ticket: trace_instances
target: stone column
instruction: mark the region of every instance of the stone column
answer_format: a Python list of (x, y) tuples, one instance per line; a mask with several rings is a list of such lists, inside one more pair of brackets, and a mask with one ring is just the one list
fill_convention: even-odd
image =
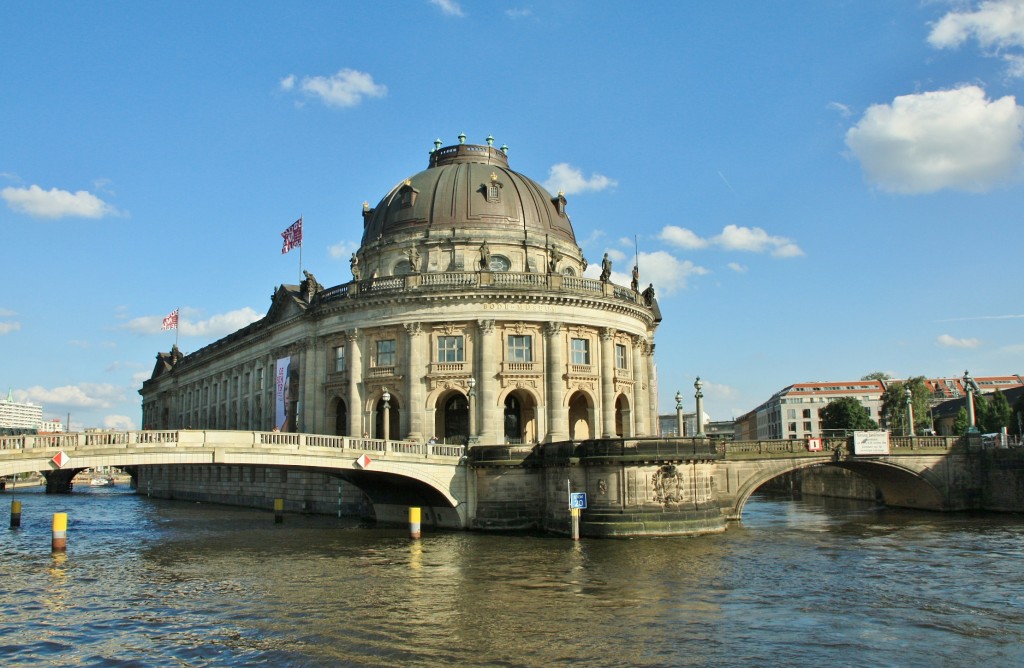
[(345, 334), (346, 348), (346, 362), (348, 370), (348, 388), (346, 400), (348, 415), (348, 436), (360, 438), (367, 429), (363, 422), (363, 408), (360, 396), (360, 389), (362, 381), (362, 360), (360, 348), (358, 342), (358, 329), (353, 329)]
[(495, 344), (497, 338), (493, 320), (478, 320), (480, 346), (476, 359), (478, 363), (472, 371), (478, 379), (478, 406), (483, 418), (478, 424), (479, 442), (484, 445), (503, 443), (503, 413), (496, 404), (498, 391), (497, 370), (500, 366), (500, 361)]
[(320, 434), (331, 433), (326, 424), (326, 399), (324, 387), (327, 375), (326, 345), (323, 339), (312, 336), (306, 349), (306, 362), (304, 369), (306, 376), (303, 382), (306, 403), (304, 409), (303, 425), (305, 433), (316, 433)]
[(616, 438), (615, 403), (615, 391), (613, 345), (614, 331), (610, 328), (605, 328), (600, 332), (601, 402), (601, 409), (604, 438)]
[(646, 362), (643, 352), (646, 345), (646, 340), (636, 335), (632, 340), (633, 392), (634, 408), (633, 412), (634, 418), (634, 433), (639, 436), (653, 434), (646, 427), (648, 409), (648, 400), (647, 391), (649, 384), (646, 371)]
[(547, 442), (565, 441), (569, 439), (567, 408), (563, 406), (563, 398), (564, 392), (562, 350), (563, 344), (561, 335), (562, 329), (562, 322), (548, 322), (545, 328), (546, 360), (546, 396), (545, 400), (547, 407)]
[(658, 423), (657, 371), (654, 360), (655, 343), (649, 341), (644, 354), (646, 361), (647, 390), (646, 394), (648, 402), (651, 428), (651, 434), (655, 433)]
[[(406, 394), (409, 404), (406, 408), (409, 429), (406, 438), (410, 440), (425, 441), (424, 429), (425, 391), (423, 380), (424, 373), (422, 360), (423, 344), (422, 328), (420, 323), (405, 323), (408, 348), (406, 376)], [(398, 438), (398, 434), (391, 437)]]

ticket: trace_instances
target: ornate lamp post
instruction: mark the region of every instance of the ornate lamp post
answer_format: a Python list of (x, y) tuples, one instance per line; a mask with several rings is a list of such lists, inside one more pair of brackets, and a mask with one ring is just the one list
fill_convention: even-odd
[(468, 390), (467, 394), (468, 400), (469, 426), (469, 432), (467, 444), (474, 444), (478, 442), (476, 434), (475, 403), (475, 388), (476, 382), (474, 377), (470, 376), (467, 382)]
[(907, 415), (908, 426), (907, 431), (908, 436), (914, 436), (914, 417), (912, 400), (913, 398), (912, 391), (908, 384), (905, 391)]
[(675, 395), (676, 405), (677, 429), (677, 437), (684, 437), (685, 435), (683, 411), (682, 398), (681, 392), (677, 391)]
[(967, 433), (977, 433), (976, 418), (973, 398), (974, 390), (974, 382), (966, 369), (963, 378), (963, 382), (966, 394), (966, 404), (968, 419)]
[(697, 433), (694, 435), (699, 438), (703, 438), (707, 436), (704, 431), (703, 410), (703, 398), (702, 387), (703, 383), (698, 375), (694, 383), (696, 406), (696, 417)]
[(385, 386), (382, 393), (383, 407), (383, 438), (386, 442), (389, 438), (389, 431), (390, 421), (389, 417), (390, 409), (390, 402), (391, 396), (387, 388)]

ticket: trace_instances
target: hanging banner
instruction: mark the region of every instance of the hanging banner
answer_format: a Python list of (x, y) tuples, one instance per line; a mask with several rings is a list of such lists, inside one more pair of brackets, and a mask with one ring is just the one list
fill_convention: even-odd
[(285, 432), (290, 431), (289, 422), (294, 422), (289, 414), (291, 396), (290, 377), (291, 357), (279, 358), (276, 363), (275, 382), (275, 430)]

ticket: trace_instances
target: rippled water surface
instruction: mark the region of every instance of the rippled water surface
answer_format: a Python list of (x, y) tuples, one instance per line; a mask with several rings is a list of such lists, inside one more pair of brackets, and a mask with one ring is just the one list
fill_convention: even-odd
[[(1013, 515), (942, 515), (760, 497), (747, 504), (743, 524), (710, 537), (572, 541), (561, 537), (426, 532), (421, 542), (410, 542), (404, 529), (362, 528), (345, 520), (288, 515), (281, 526), (266, 512), (147, 499), (120, 488), (86, 488), (64, 497), (19, 488), (0, 495), (6, 528), (11, 498), (23, 503), (22, 529), (0, 532), (0, 656), (4, 665), (160, 666), (253, 665), (284, 666), (398, 665), (599, 666), (897, 665), (901, 666), (1024, 665), (1024, 520)], [(52, 512), (69, 513), (67, 555), (50, 554), (50, 531)]]

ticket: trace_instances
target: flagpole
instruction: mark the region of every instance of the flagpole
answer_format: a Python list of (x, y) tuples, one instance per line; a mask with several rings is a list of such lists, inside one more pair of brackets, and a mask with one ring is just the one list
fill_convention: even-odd
[(177, 348), (178, 344), (180, 328), (180, 306), (175, 310), (178, 314), (177, 321), (175, 324), (175, 348)]
[[(302, 241), (300, 238), (299, 247), (300, 251), (299, 258), (299, 279), (301, 282), (302, 272)], [(304, 227), (303, 214), (300, 213), (300, 231)], [(304, 229), (302, 233), (304, 236)]]

